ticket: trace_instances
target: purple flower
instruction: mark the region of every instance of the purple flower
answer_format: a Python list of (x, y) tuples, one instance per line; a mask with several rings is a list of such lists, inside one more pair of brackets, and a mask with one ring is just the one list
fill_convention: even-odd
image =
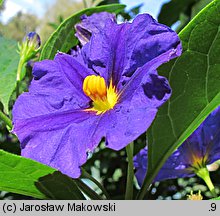
[[(207, 166), (220, 159), (220, 106), (215, 110), (214, 110), (189, 138), (169, 157), (159, 172), (154, 181), (162, 181), (162, 180), (179, 178), (188, 177), (194, 176), (195, 174), (199, 175), (199, 170)], [(136, 169), (136, 175), (139, 185), (142, 185), (145, 176), (147, 171), (147, 157), (148, 151), (146, 147), (140, 151), (134, 158), (134, 165)]]
[(181, 54), (181, 46), (177, 34), (167, 27), (157, 23), (149, 14), (138, 15), (132, 23), (117, 24), (109, 18), (102, 31), (92, 34), (91, 40), (84, 46), (78, 56), (73, 56), (58, 52), (54, 60), (45, 60), (34, 65), (33, 72), (34, 78), (29, 88), (29, 92), (21, 95), (16, 102), (13, 109), (13, 131), (18, 137), (21, 143), (22, 155), (53, 167), (70, 176), (76, 178), (80, 176), (80, 166), (86, 162), (88, 152), (93, 151), (98, 145), (102, 138), (105, 138), (106, 146), (115, 150), (120, 150), (146, 131), (154, 119), (158, 109), (170, 96), (171, 90), (166, 79), (158, 75), (156, 71), (158, 66)]
[(110, 19), (111, 21), (116, 23), (116, 18), (114, 14), (112, 14), (105, 12), (99, 12), (101, 13), (97, 13), (93, 14), (90, 16), (85, 15), (81, 16), (81, 22), (75, 25), (76, 34), (75, 35), (79, 40), (82, 45), (85, 45), (90, 39), (92, 35), (92, 33), (99, 33), (103, 28), (104, 30), (106, 20)]

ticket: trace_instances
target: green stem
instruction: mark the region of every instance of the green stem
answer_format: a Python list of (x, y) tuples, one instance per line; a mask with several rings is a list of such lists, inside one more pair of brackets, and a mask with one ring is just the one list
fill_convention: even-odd
[(102, 200), (104, 199), (100, 196), (88, 186), (81, 180), (79, 179), (77, 179), (75, 180), (78, 186), (87, 196), (93, 200)]
[(16, 97), (17, 99), (20, 94), (19, 89), (21, 78), (22, 69), (24, 64), (24, 60), (21, 58), (18, 65), (17, 71), (17, 75), (16, 90)]
[(16, 97), (17, 99), (20, 94), (19, 89), (20, 83), (21, 82), (17, 80), (16, 85)]
[(138, 200), (142, 200), (146, 194), (151, 183), (146, 177), (143, 182), (143, 184), (138, 194), (137, 195), (136, 199)]
[[(154, 177), (153, 175), (149, 175), (150, 177), (151, 178), (147, 178), (147, 172), (144, 179), (144, 180), (139, 192), (138, 193), (136, 198), (137, 200), (141, 200), (144, 199), (145, 196), (150, 186), (151, 185), (154, 178)], [(147, 167), (147, 164), (146, 165)]]
[(132, 200), (133, 198), (133, 185), (134, 173), (133, 156), (133, 142), (131, 143), (127, 146), (126, 147), (126, 151), (128, 160), (127, 177), (126, 188), (125, 199), (128, 200)]
[(213, 196), (213, 197), (217, 197), (217, 195), (215, 191), (215, 188), (211, 180), (209, 172), (207, 168), (206, 167), (204, 168), (199, 169), (196, 173), (199, 177), (203, 179), (208, 187)]
[(83, 178), (87, 178), (88, 179), (94, 183), (100, 188), (104, 195), (105, 195), (106, 199), (110, 199), (110, 197), (108, 193), (104, 187), (103, 188), (102, 184), (99, 183), (101, 182), (99, 182), (85, 170), (86, 169), (81, 168), (82, 173), (81, 177)]
[(21, 76), (22, 70), (24, 63), (25, 63), (23, 58), (21, 58), (18, 65), (17, 72), (17, 81), (21, 81)]
[(213, 197), (217, 197), (217, 195), (215, 191), (215, 188), (211, 180), (210, 176), (206, 177), (204, 180), (206, 183), (211, 193), (212, 193)]
[(10, 130), (11, 130), (13, 126), (12, 127), (12, 123), (10, 119), (0, 110), (0, 119), (2, 119), (5, 123), (5, 124), (9, 126)]

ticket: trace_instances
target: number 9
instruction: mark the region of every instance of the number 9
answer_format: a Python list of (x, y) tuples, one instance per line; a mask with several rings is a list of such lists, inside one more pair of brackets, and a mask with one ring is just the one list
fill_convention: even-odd
[(211, 211), (215, 211), (216, 209), (216, 204), (215, 203), (211, 203)]

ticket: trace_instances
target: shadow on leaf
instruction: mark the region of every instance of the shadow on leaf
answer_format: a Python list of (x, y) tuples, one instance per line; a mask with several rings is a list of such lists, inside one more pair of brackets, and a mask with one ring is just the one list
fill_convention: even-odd
[(46, 195), (47, 199), (62, 200), (85, 200), (85, 198), (82, 193), (79, 189), (74, 179), (72, 179), (69, 177), (63, 174), (58, 171), (55, 171), (55, 172), (39, 178), (37, 182), (35, 182), (35, 186), (37, 187), (39, 191)]

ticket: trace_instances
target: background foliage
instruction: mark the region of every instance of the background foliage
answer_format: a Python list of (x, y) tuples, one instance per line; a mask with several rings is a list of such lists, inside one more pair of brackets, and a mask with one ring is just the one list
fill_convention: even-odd
[[(183, 53), (179, 58), (166, 64), (160, 68), (159, 72), (167, 77), (172, 87), (172, 94), (171, 98), (166, 105), (161, 108), (153, 124), (149, 133), (149, 151), (152, 153), (149, 156), (149, 179), (153, 178), (155, 170), (159, 169), (161, 164), (176, 148), (180, 146), (183, 142), (204, 120), (213, 110), (219, 106), (220, 102), (220, 69), (218, 52), (220, 48), (220, 39), (219, 35), (220, 19), (219, 13), (220, 5), (220, 1), (214, 1), (206, 8), (200, 12), (199, 16), (195, 17), (192, 22), (183, 29), (179, 34), (181, 40), (183, 45)], [(162, 145), (163, 141), (166, 140), (166, 143)]]

